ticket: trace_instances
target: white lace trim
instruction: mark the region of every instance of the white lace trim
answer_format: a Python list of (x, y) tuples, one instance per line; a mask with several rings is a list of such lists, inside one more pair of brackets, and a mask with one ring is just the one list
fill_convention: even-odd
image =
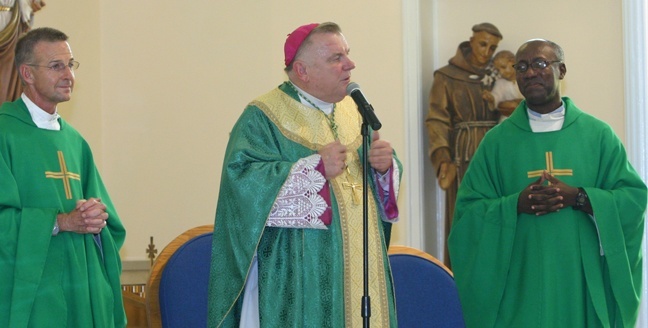
[(321, 158), (317, 153), (308, 157), (301, 159), (293, 166), (289, 175), (281, 189), (271, 210), (266, 226), (272, 227), (291, 228), (301, 228), (328, 229), (320, 218), (327, 208), (327, 204), (323, 197), (318, 194), (322, 189), (326, 183), (326, 179), (320, 172), (315, 169)]
[(400, 170), (397, 163), (395, 159), (393, 159), (392, 169), (392, 176), (394, 187), (395, 197), (396, 201), (398, 198), (400, 186)]

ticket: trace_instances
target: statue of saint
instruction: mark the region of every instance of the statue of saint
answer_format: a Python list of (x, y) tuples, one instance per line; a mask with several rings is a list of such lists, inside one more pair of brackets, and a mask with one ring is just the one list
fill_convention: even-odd
[[(429, 153), (440, 187), (446, 192), (446, 240), (451, 225), (457, 188), (474, 152), (485, 133), (497, 123), (500, 115), (484, 97), (484, 91), (491, 90), (496, 77), (492, 65), (492, 58), (503, 36), (491, 22), (473, 25), (470, 39), (459, 44), (456, 54), (449, 61), (447, 65), (435, 71), (433, 83), (429, 97), (429, 110), (425, 121), (429, 138)], [(446, 248), (445, 263), (449, 265), (449, 259)]]

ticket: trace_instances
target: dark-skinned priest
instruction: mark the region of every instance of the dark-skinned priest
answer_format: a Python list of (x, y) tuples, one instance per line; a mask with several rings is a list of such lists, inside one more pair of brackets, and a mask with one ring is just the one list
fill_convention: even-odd
[(642, 244), (647, 196), (646, 185), (629, 162), (624, 146), (610, 126), (577, 107), (572, 99), (560, 96), (560, 84), (567, 72), (563, 50), (557, 43), (541, 39), (526, 41), (517, 51), (514, 68), (519, 89), (525, 97), (509, 118), (488, 132), (478, 148), (459, 189), (454, 219), (449, 240), (449, 249), (467, 327), (559, 327), (582, 328), (605, 327), (634, 327), (637, 318), (642, 284)]

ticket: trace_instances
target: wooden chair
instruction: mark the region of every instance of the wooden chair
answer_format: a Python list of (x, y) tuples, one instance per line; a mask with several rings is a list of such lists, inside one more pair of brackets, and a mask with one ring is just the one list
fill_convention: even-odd
[(190, 229), (178, 236), (163, 249), (152, 266), (146, 289), (146, 300), (147, 316), (149, 327), (206, 327), (207, 309), (207, 294), (211, 256), (211, 243), (214, 225), (205, 225)]
[(426, 252), (407, 246), (393, 245), (388, 250), (394, 285), (398, 323), (399, 328), (418, 327), (441, 327), (456, 328), (465, 327), (461, 306), (458, 293), (452, 272), (440, 261)]

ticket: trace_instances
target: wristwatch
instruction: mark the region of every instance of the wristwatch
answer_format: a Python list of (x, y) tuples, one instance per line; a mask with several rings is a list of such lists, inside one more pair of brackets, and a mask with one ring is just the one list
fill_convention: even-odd
[(52, 236), (56, 236), (60, 232), (60, 228), (58, 223), (56, 220), (54, 227), (53, 226)]
[(573, 208), (578, 210), (583, 208), (588, 202), (588, 196), (584, 189), (579, 187), (578, 189), (578, 193), (576, 197), (575, 204)]

